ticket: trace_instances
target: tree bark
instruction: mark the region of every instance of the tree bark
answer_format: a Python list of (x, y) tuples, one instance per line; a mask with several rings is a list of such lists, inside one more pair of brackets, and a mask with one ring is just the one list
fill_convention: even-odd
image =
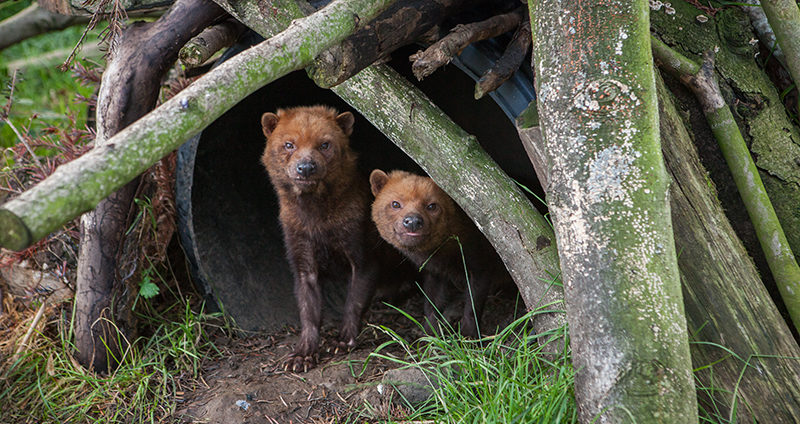
[[(97, 204), (95, 209), (83, 215), (81, 219), (81, 243), (78, 264), (75, 301), (75, 335), (76, 357), (84, 365), (99, 371), (107, 371), (119, 359), (125, 343), (119, 332), (126, 334), (133, 330), (133, 322), (127, 297), (136, 296), (137, 288), (123, 290), (123, 277), (116, 272), (121, 268), (118, 262), (135, 192), (138, 186), (138, 179), (133, 175), (125, 185)], [(176, 59), (179, 47), (225, 13), (220, 8), (206, 0), (180, 0), (156, 22), (134, 24), (125, 30), (122, 41), (108, 63), (102, 79), (98, 96), (97, 131), (94, 151), (116, 148), (112, 137), (153, 108), (158, 96), (161, 78)], [(84, 169), (78, 164), (73, 172), (83, 173)], [(106, 168), (110, 163), (104, 162), (100, 168)]]
[(576, 379), (575, 386), (580, 422), (615, 422), (644, 420), (669, 423), (697, 423), (696, 397), (691, 373), (687, 331), (668, 203), (668, 183), (657, 135), (658, 118), (649, 34), (648, 5), (647, 1), (583, 3), (540, 0), (531, 5), (539, 116), (551, 167), (548, 203), (553, 218), (565, 290), (565, 300)]

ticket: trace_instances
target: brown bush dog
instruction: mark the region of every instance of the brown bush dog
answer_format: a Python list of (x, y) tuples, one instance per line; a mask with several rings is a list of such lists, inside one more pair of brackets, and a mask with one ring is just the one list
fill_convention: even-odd
[(356, 154), (349, 148), (349, 137), (353, 131), (354, 117), (350, 112), (338, 113), (325, 105), (285, 109), (263, 114), (261, 122), (267, 141), (262, 160), (279, 198), (280, 218), (288, 260), (294, 274), (295, 293), (302, 327), (300, 340), (286, 363), (287, 368), (296, 371), (311, 369), (316, 363), (315, 355), (318, 350), (322, 308), (320, 273), (338, 263), (351, 271), (341, 326), (339, 348), (353, 347), (360, 330), (362, 317), (374, 293), (379, 270), (374, 247), (377, 243), (383, 244), (369, 219), (370, 195), (366, 179), (360, 176), (356, 167)]
[[(500, 259), (488, 241), (450, 197), (429, 178), (416, 175), (403, 171), (393, 171), (389, 173), (376, 169), (370, 175), (371, 190), (375, 197), (372, 207), (372, 218), (382, 238), (394, 246), (418, 266), (423, 266), (423, 289), (428, 299), (425, 304), (425, 318), (429, 331), (436, 331), (440, 314), (448, 299), (448, 286), (450, 282), (465, 290), (463, 314), (460, 323), (460, 330), (463, 335), (474, 338), (479, 336), (478, 325), (492, 281), (511, 280)], [(469, 291), (467, 285), (466, 274), (469, 276)], [(455, 235), (462, 246), (455, 240)]]

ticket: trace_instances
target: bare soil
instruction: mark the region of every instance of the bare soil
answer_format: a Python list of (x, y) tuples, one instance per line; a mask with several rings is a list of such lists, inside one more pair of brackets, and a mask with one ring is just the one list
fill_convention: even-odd
[[(401, 421), (407, 414), (406, 404), (391, 401), (391, 391), (379, 384), (385, 372), (400, 365), (386, 360), (369, 356), (378, 346), (391, 339), (379, 329), (369, 325), (360, 335), (357, 349), (347, 353), (335, 353), (328, 350), (336, 342), (336, 331), (334, 325), (323, 326), (323, 342), (317, 367), (306, 372), (294, 373), (285, 371), (282, 366), (298, 337), (295, 332), (273, 335), (220, 341), (224, 356), (206, 364), (199, 379), (190, 387), (183, 387), (176, 414), (183, 422), (218, 424), (253, 423), (367, 423), (384, 421), (389, 417)], [(367, 318), (367, 322), (388, 326), (407, 340), (414, 340), (423, 335), (422, 331), (397, 312), (387, 307), (374, 305)], [(495, 328), (509, 323), (513, 315), (514, 301), (505, 296), (493, 296), (489, 300), (483, 322), (484, 328)], [(398, 345), (393, 345), (380, 351), (401, 358), (405, 356)], [(407, 311), (421, 310), (421, 301), (417, 299), (403, 306)]]

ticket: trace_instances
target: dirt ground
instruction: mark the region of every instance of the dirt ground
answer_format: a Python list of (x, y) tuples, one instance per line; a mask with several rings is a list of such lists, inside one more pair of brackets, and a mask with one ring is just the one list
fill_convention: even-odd
[[(291, 333), (222, 341), (223, 357), (207, 364), (201, 371), (201, 377), (194, 387), (183, 388), (183, 397), (175, 414), (187, 423), (285, 423), (370, 421), (386, 417), (389, 405), (384, 403), (377, 387), (384, 372), (397, 366), (386, 361), (374, 358), (367, 361), (370, 352), (389, 338), (379, 330), (370, 327), (362, 333), (357, 350), (347, 353), (333, 353), (328, 349), (336, 339), (334, 326), (325, 326), (318, 367), (306, 372), (297, 373), (284, 371), (283, 364), (299, 336)], [(415, 332), (411, 327), (399, 330), (410, 335)], [(396, 347), (388, 350), (397, 355), (403, 355)], [(396, 408), (396, 412), (402, 416), (401, 410)], [(380, 313), (371, 313), (375, 317)]]
[[(358, 348), (351, 352), (335, 354), (326, 349), (336, 341), (334, 326), (325, 326), (323, 330), (323, 343), (317, 367), (307, 372), (297, 373), (283, 371), (283, 364), (297, 338), (296, 334), (286, 333), (272, 336), (225, 340), (222, 347), (225, 353), (223, 357), (207, 364), (194, 387), (183, 387), (176, 414), (185, 423), (229, 424), (240, 423), (328, 423), (379, 422), (390, 416), (396, 420), (402, 420), (407, 411), (401, 401), (391, 402), (399, 397), (386, 385), (380, 383), (386, 370), (399, 367), (395, 362), (369, 356), (380, 344), (389, 340), (389, 336), (374, 327), (369, 327), (360, 335)], [(389, 307), (373, 305), (366, 322), (386, 324), (408, 341), (422, 336), (422, 331)], [(489, 300), (482, 328), (493, 328), (509, 323), (513, 316), (513, 301), (506, 296), (493, 296)], [(403, 358), (404, 354), (396, 344), (380, 352)], [(417, 300), (403, 306), (412, 311), (421, 301)]]

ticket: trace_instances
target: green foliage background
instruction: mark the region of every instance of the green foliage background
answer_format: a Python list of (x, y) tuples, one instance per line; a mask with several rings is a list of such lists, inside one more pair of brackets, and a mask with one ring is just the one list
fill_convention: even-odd
[[(10, 67), (28, 59), (33, 59), (55, 51), (63, 53), (55, 55), (55, 63), (49, 63), (45, 66), (37, 65), (28, 66), (18, 72), (13, 94), (13, 101), (8, 118), (20, 132), (37, 139), (48, 126), (63, 128), (70, 125), (69, 115), (75, 116), (77, 128), (84, 129), (88, 108), (86, 104), (75, 100), (76, 93), (88, 98), (93, 94), (95, 87), (82, 85), (70, 71), (63, 72), (56, 68), (65, 59), (81, 37), (84, 27), (77, 26), (60, 31), (34, 37), (0, 51), (0, 75), (2, 98), (2, 105), (6, 105), (14, 70)], [(31, 0), (0, 3), (0, 21), (31, 5)], [(8, 124), (0, 120), (0, 147), (9, 147), (17, 142), (17, 137)], [(100, 31), (94, 30), (86, 37), (87, 41), (96, 39)], [(82, 60), (85, 65), (89, 66), (87, 62)]]

